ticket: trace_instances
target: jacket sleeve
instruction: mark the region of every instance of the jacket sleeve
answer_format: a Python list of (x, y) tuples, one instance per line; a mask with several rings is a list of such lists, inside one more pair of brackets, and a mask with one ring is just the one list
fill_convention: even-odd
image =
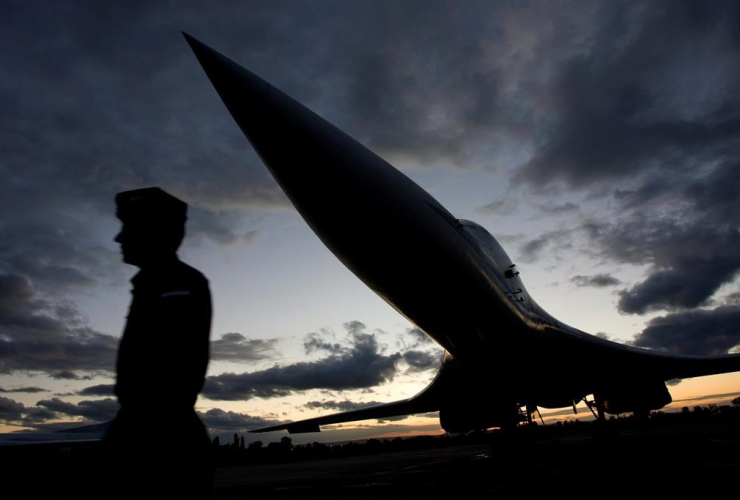
[(161, 344), (157, 346), (158, 356), (162, 361), (160, 376), (164, 393), (162, 399), (172, 404), (192, 407), (203, 385), (209, 358), (209, 340), (211, 317), (211, 297), (207, 282), (203, 280), (186, 286), (164, 291), (159, 298), (159, 330), (155, 335)]

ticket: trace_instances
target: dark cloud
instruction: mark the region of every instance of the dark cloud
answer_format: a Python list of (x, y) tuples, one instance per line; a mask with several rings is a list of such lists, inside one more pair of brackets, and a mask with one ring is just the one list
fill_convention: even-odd
[[(303, 391), (313, 389), (323, 389), (342, 390), (368, 388), (392, 380), (396, 372), (396, 364), (403, 356), (399, 353), (387, 355), (383, 353), (375, 335), (364, 333), (365, 326), (360, 322), (355, 321), (344, 324), (351, 343), (349, 347), (333, 352), (329, 356), (313, 362), (301, 362), (285, 366), (277, 366), (261, 371), (239, 374), (229, 373), (208, 377), (202, 394), (212, 400), (246, 400), (255, 397), (276, 397), (290, 394), (294, 391)], [(309, 342), (315, 341), (315, 336), (309, 336)]]
[(365, 324), (360, 321), (355, 320), (347, 322), (342, 325), (350, 336), (358, 336), (365, 335), (364, 330), (367, 328)]
[(521, 244), (519, 248), (519, 254), (522, 259), (529, 262), (535, 261), (541, 257), (547, 252), (553, 253), (566, 248), (570, 248), (570, 237), (571, 231), (562, 229), (548, 231), (540, 235)]
[[(35, 407), (28, 407), (11, 399), (0, 396), (0, 422), (8, 425), (28, 427), (41, 432), (53, 432), (59, 430), (67, 430), (71, 427), (77, 427), (107, 422), (113, 419), (118, 412), (119, 406), (115, 400), (110, 398), (99, 400), (87, 400), (74, 404), (55, 398), (39, 401)], [(224, 432), (246, 432), (252, 429), (280, 424), (282, 422), (214, 408), (205, 412), (196, 412), (211, 434), (216, 434)], [(48, 421), (74, 418), (74, 421), (56, 422)]]
[(187, 227), (188, 235), (195, 235), (196, 238), (206, 238), (222, 245), (232, 245), (238, 243), (250, 243), (256, 241), (262, 233), (257, 229), (245, 230), (241, 229), (241, 221), (244, 215), (243, 210), (216, 210), (210, 211), (195, 207), (189, 209)]
[(28, 279), (22, 276), (0, 274), (0, 365), (0, 373), (10, 373), (17, 370), (45, 372), (57, 378), (78, 378), (74, 371), (112, 371), (118, 340), (114, 337), (96, 332), (87, 326), (84, 316), (67, 303), (62, 308), (38, 296)]
[(409, 367), (407, 372), (422, 371), (435, 365), (440, 358), (443, 350), (433, 339), (416, 326), (405, 329), (404, 333), (397, 334), (397, 344), (406, 363)]
[[(26, 210), (22, 201), (12, 200), (6, 208), (12, 216), (0, 217), (0, 273), (24, 276), (47, 295), (57, 297), (64, 297), (66, 293), (83, 291), (99, 283), (108, 281), (117, 275), (112, 266), (106, 265), (114, 260), (118, 260), (118, 256), (105, 247), (91, 232), (88, 224), (83, 224), (65, 214), (54, 214), (53, 205), (48, 213), (40, 213), (41, 201), (31, 209)], [(0, 172), (2, 172), (2, 159), (0, 159)], [(0, 201), (0, 209), (5, 202)]]
[(498, 200), (494, 201), (476, 209), (477, 212), (483, 214), (492, 214), (502, 216), (507, 216), (516, 213), (518, 204), (515, 199), (510, 200)]
[[(740, 171), (736, 160), (740, 151), (736, 139), (740, 130), (740, 64), (736, 58), (740, 42), (737, 33), (740, 7), (731, 3), (657, 2), (638, 6), (625, 2), (608, 2), (577, 9), (575, 4), (558, 5), (559, 13), (539, 5), (535, 14), (525, 7), (521, 12), (534, 24), (541, 15), (551, 17), (550, 29), (522, 29), (533, 37), (527, 45), (513, 44), (527, 49), (531, 64), (529, 76), (514, 71), (532, 109), (523, 115), (532, 133), (527, 156), (514, 170), (514, 178), (526, 187), (562, 193), (564, 188), (586, 191), (586, 199), (611, 202), (604, 221), (596, 221), (587, 233), (605, 258), (618, 262), (650, 266), (645, 280), (622, 292), (619, 304), (621, 312), (640, 314), (652, 311), (685, 309), (706, 305), (719, 287), (733, 280), (740, 269), (740, 235), (735, 224), (740, 202)], [(552, 234), (543, 234), (521, 244), (523, 259), (532, 260), (553, 249)], [(560, 199), (541, 205), (547, 213), (576, 212), (577, 204)], [(493, 100), (512, 98), (497, 87), (491, 94)], [(489, 205), (491, 210), (507, 209), (508, 205), (499, 201)], [(503, 66), (513, 70), (518, 66), (507, 60)], [(521, 26), (516, 15), (512, 25)]]
[(78, 417), (82, 417), (91, 422), (104, 422), (113, 419), (117, 413), (119, 408), (119, 404), (115, 399), (109, 398), (101, 400), (83, 400), (76, 404), (69, 403), (57, 398), (53, 398), (50, 400), (42, 400), (37, 402), (37, 406), (47, 410), (61, 415)]
[[(500, 28), (492, 26), (484, 19), (495, 15), (496, 7), (491, 5), (484, 14), (473, 7), (464, 13), (447, 3), (439, 2), (423, 7), (411, 4), (379, 4), (367, 12), (378, 19), (363, 26), (362, 31), (376, 41), (370, 46), (359, 41), (345, 47), (355, 53), (341, 52), (338, 57), (352, 62), (345, 68), (338, 68), (348, 76), (346, 128), (375, 150), (393, 159), (400, 158), (425, 163), (434, 163), (444, 159), (462, 166), (472, 163), (474, 151), (486, 143), (494, 147), (509, 138), (510, 143), (523, 141), (516, 135), (522, 131), (524, 113), (516, 101), (506, 99), (507, 74), (501, 64), (495, 64), (489, 61), (508, 58), (503, 47), (493, 45), (485, 34), (501, 35)], [(454, 38), (444, 35), (455, 32)]]
[(324, 331), (320, 333), (316, 332), (312, 332), (307, 335), (303, 343), (305, 351), (308, 354), (319, 351), (330, 352), (328, 353), (338, 354), (346, 351), (346, 347), (336, 342), (328, 342), (325, 338), (329, 332)]
[(734, 3), (655, 2), (639, 7), (631, 3), (616, 2), (602, 5), (601, 22), (592, 18), (593, 37), (577, 52), (562, 56), (543, 96), (552, 118), (551, 126), (538, 129), (541, 143), (531, 159), (518, 174), (519, 178), (537, 185), (560, 180), (577, 187), (638, 174), (657, 165), (668, 170), (679, 171), (689, 166), (698, 156), (733, 145), (740, 127), (737, 62), (738, 38), (736, 34), (740, 10)]
[(588, 237), (595, 243), (604, 257), (622, 263), (650, 266), (646, 279), (620, 293), (619, 307), (622, 312), (636, 314), (659, 310), (678, 310), (710, 305), (714, 294), (723, 286), (733, 281), (740, 270), (740, 233), (737, 229), (736, 214), (740, 208), (740, 170), (735, 159), (725, 159), (719, 155), (707, 166), (658, 180), (648, 179), (635, 189), (617, 192), (616, 198), (623, 208), (621, 216), (610, 222), (591, 221), (583, 226)]
[(87, 387), (77, 392), (78, 395), (87, 396), (111, 396), (114, 394), (114, 390), (115, 386), (112, 384), (103, 384)]
[(734, 347), (740, 345), (740, 306), (723, 306), (710, 310), (696, 310), (679, 312), (655, 318), (649, 321), (645, 329), (634, 337), (634, 345), (678, 354), (699, 355), (708, 355), (725, 354)]
[(367, 402), (355, 402), (347, 400), (341, 401), (330, 400), (328, 401), (311, 401), (303, 405), (307, 408), (314, 409), (321, 409), (341, 411), (347, 411), (360, 409), (383, 404), (383, 403), (375, 401)]
[[(113, 195), (122, 190), (158, 184), (191, 204), (189, 233), (224, 244), (254, 240), (259, 231), (242, 226), (245, 211), (252, 207), (288, 207), (287, 200), (251, 150), (221, 105), (181, 36), (180, 29), (205, 19), (197, 9), (183, 8), (174, 12), (139, 2), (118, 6), (44, 3), (32, 7), (19, 1), (0, 4), (0, 68), (14, 77), (0, 81), (0, 187), (0, 274), (24, 277), (41, 297), (62, 297), (122, 278), (121, 258), (110, 243), (119, 226), (114, 217)], [(256, 9), (250, 7), (247, 17), (258, 25)]]
[[(15, 167), (25, 166), (49, 180), (58, 180), (57, 190), (67, 190), (64, 201), (78, 194), (110, 210), (112, 197), (117, 190), (156, 184), (162, 185), (205, 209), (233, 208), (249, 203), (286, 204), (283, 196), (256, 161), (244, 161), (245, 143), (222, 110), (212, 106), (216, 98), (204, 78), (198, 84), (196, 63), (175, 26), (185, 27), (199, 17), (204, 22), (210, 16), (197, 7), (177, 9), (139, 3), (135, 5), (107, 6), (79, 4), (64, 7), (48, 4), (30, 9), (17, 5), (4, 16), (2, 45), (7, 49), (5, 63), (14, 66), (15, 78), (0, 87), (0, 96), (15, 98), (4, 114), (3, 130), (12, 133), (6, 162)], [(251, 7), (248, 24), (263, 22), (267, 19)], [(64, 96), (53, 90), (65, 87)]]
[(59, 380), (90, 380), (93, 378), (89, 376), (83, 376), (73, 372), (65, 370), (61, 370), (63, 371), (56, 372), (50, 375), (52, 379), (53, 378)]
[(38, 387), (25, 387), (21, 388), (9, 389), (0, 388), (0, 393), (32, 393), (47, 392), (49, 390)]
[(305, 337), (304, 346), (307, 352), (324, 352), (326, 357), (310, 362), (301, 362), (284, 366), (277, 365), (265, 370), (239, 374), (229, 373), (208, 377), (202, 394), (212, 400), (246, 400), (255, 397), (269, 398), (285, 396), (297, 391), (316, 389), (339, 390), (367, 389), (392, 380), (400, 371), (399, 363), (406, 364), (408, 372), (419, 372), (436, 369), (440, 366), (441, 358), (439, 350), (429, 351), (418, 349), (435, 347), (417, 327), (406, 330), (416, 340), (411, 348), (406, 348), (401, 352), (387, 354), (379, 343), (376, 334), (367, 333), (365, 324), (359, 321), (350, 321), (343, 325), (349, 343), (339, 343), (326, 340), (335, 336), (328, 329), (310, 333)]
[(681, 270), (675, 269), (654, 272), (644, 281), (627, 290), (621, 291), (618, 306), (622, 312), (633, 314), (643, 314), (650, 311), (697, 307), (705, 303), (722, 283), (722, 279), (731, 279), (735, 272), (734, 265), (730, 273), (725, 273), (729, 270), (715, 267), (708, 262), (702, 266), (698, 266), (692, 269), (685, 268)]
[[(284, 5), (257, 4), (216, 7), (188, 3), (58, 4), (54, 2), (31, 6), (16, 2), (0, 6), (2, 66), (12, 77), (0, 81), (0, 134), (4, 139), (0, 165), (0, 212), (3, 216), (0, 260), (6, 273), (27, 275), (45, 294), (68, 286), (89, 287), (115, 269), (116, 252), (101, 247), (98, 228), (115, 228), (112, 198), (117, 191), (156, 184), (191, 203), (190, 232), (224, 244), (253, 239), (260, 231), (242, 226), (245, 209), (288, 206), (286, 198), (238, 131), (181, 36), (179, 30), (195, 28), (194, 35), (218, 33), (217, 39), (204, 39), (287, 91), (383, 154), (410, 160), (468, 165), (483, 151), (493, 165), (521, 155), (519, 145), (531, 146), (532, 130), (553, 120), (539, 110), (551, 95), (543, 89), (553, 78), (541, 71), (583, 52), (582, 36), (592, 34), (579, 5), (526, 8), (487, 3), (469, 4), (464, 11), (446, 2), (387, 4), (294, 2), (287, 11)], [(542, 32), (543, 19), (553, 26), (563, 23), (568, 27)], [(538, 33), (522, 45), (522, 33)], [(571, 32), (574, 40), (562, 40)]]
[(632, 199), (637, 206), (614, 223), (591, 223), (584, 226), (587, 234), (601, 249), (603, 255), (619, 262), (651, 266), (647, 279), (620, 293), (619, 309), (627, 313), (643, 313), (660, 309), (670, 310), (690, 308), (708, 304), (712, 296), (722, 285), (732, 282), (740, 269), (740, 234), (736, 226), (735, 214), (740, 208), (740, 171), (734, 162), (722, 164), (702, 174), (699, 179), (686, 179), (672, 191), (674, 205), (667, 204), (668, 209), (652, 199)]
[(409, 372), (420, 372), (430, 370), (436, 370), (441, 366), (442, 358), (438, 352), (433, 353), (417, 350), (411, 350), (403, 353), (403, 359), (409, 366)]
[(199, 417), (211, 434), (217, 434), (223, 432), (245, 432), (249, 430), (276, 425), (278, 425), (282, 422), (230, 411), (225, 411), (218, 408), (214, 408), (204, 412), (197, 412)]
[(539, 210), (545, 215), (556, 215), (575, 212), (579, 210), (579, 205), (575, 203), (569, 202), (564, 203), (550, 203), (539, 206)]
[[(736, 4), (699, 4), (691, 2), (655, 2), (641, 7), (617, 2), (603, 7), (601, 22), (592, 18), (594, 34), (579, 52), (561, 53), (544, 93), (552, 119), (547, 127), (535, 127), (539, 145), (515, 177), (531, 186), (542, 188), (552, 184), (589, 191), (590, 199), (608, 199), (611, 192), (614, 204), (608, 221), (586, 226), (592, 242), (597, 244), (603, 256), (618, 262), (651, 266), (645, 279), (621, 293), (619, 305), (621, 312), (640, 314), (652, 311), (685, 309), (708, 305), (712, 294), (735, 277), (740, 269), (739, 236), (735, 223), (740, 201), (740, 171), (737, 167), (738, 146), (736, 138), (740, 130), (740, 67), (736, 56), (740, 43), (736, 35), (740, 9)], [(535, 255), (546, 248), (547, 239), (539, 238), (526, 242), (524, 256)], [(553, 50), (562, 51), (563, 47), (556, 43)]]
[(520, 246), (520, 252), (524, 260), (531, 261), (535, 260), (548, 243), (548, 238), (545, 236), (541, 236), (530, 240), (526, 242)]
[[(298, 98), (382, 154), (415, 162), (472, 165), (519, 167), (518, 178), (536, 186), (559, 181), (577, 187), (641, 174), (657, 165), (677, 173), (706, 152), (726, 154), (738, 131), (737, 6), (731, 3), (655, 2), (638, 6), (630, 2), (509, 4), (484, 2), (469, 3), (464, 10), (444, 1), (389, 3), (306, 3), (215, 6), (185, 3), (70, 4), (3, 4), (0, 44), (8, 77), (0, 85), (0, 131), (6, 140), (2, 157), (6, 206), (36, 216), (52, 241), (64, 241), (54, 230), (61, 216), (68, 213), (64, 229), (84, 228), (92, 213), (110, 214), (115, 191), (157, 183), (193, 204), (193, 230), (220, 242), (231, 243), (250, 233), (239, 228), (240, 211), (248, 207), (287, 206), (287, 200), (236, 129), (178, 32), (184, 27), (197, 36), (218, 33), (207, 41)], [(95, 278), (86, 265), (66, 266), (70, 280)], [(65, 239), (85, 248), (94, 241), (89, 238)], [(41, 247), (47, 256), (57, 256), (56, 245)], [(572, 203), (556, 205), (570, 211)]]
[(415, 341), (414, 347), (425, 344), (432, 345), (434, 344), (433, 340), (423, 331), (417, 327), (413, 327), (406, 329), (406, 334), (412, 337)]
[(60, 418), (60, 414), (42, 407), (27, 407), (24, 415), (20, 423), (22, 425), (27, 426), (41, 430), (50, 425), (63, 425), (60, 422), (52, 424), (47, 423), (47, 421)]
[(26, 411), (25, 405), (8, 398), (0, 396), (0, 421), (6, 422), (19, 420)]
[(598, 274), (589, 276), (581, 275), (577, 275), (570, 278), (570, 281), (579, 287), (594, 287), (601, 288), (615, 286), (621, 284), (621, 281), (609, 274)]
[(62, 423), (57, 422), (50, 424), (46, 421), (63, 419), (67, 417), (83, 418), (83, 422), (77, 421), (73, 423), (76, 425), (110, 421), (118, 411), (118, 403), (112, 399), (82, 401), (77, 404), (68, 403), (58, 398), (39, 401), (35, 407), (28, 407), (11, 399), (0, 396), (0, 422), (8, 425), (28, 427), (42, 431), (51, 431), (70, 426), (70, 422)]
[(232, 332), (224, 334), (220, 339), (211, 342), (210, 355), (212, 360), (227, 361), (241, 363), (247, 363), (277, 358), (279, 355), (275, 350), (275, 345), (278, 339), (248, 339), (241, 334)]

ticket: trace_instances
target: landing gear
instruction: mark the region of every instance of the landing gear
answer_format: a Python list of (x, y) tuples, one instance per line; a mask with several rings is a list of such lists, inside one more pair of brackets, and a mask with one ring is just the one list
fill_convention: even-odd
[(603, 402), (598, 398), (594, 395), (594, 400), (590, 401), (584, 396), (583, 401), (592, 413), (598, 422), (603, 422), (606, 420), (605, 415), (605, 410)]
[(545, 424), (541, 414), (537, 406), (528, 404), (519, 408), (520, 417), (520, 421), (524, 423), (528, 427), (533, 426), (537, 426), (537, 423), (534, 418), (534, 414), (536, 413), (543, 427)]
[(593, 426), (593, 437), (595, 441), (603, 441), (611, 439), (617, 436), (618, 432), (617, 429), (606, 420), (605, 411), (605, 406), (602, 399), (597, 395), (593, 395), (593, 401), (589, 401), (585, 396), (583, 400), (596, 419)]

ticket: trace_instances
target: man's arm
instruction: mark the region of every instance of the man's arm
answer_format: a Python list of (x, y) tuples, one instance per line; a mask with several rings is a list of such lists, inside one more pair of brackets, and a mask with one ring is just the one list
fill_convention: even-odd
[(192, 406), (203, 385), (209, 358), (209, 340), (211, 317), (211, 298), (207, 282), (203, 277), (202, 282), (197, 282), (189, 286), (180, 286), (163, 292), (159, 299), (158, 329), (154, 333), (158, 345), (154, 346), (161, 360), (157, 385), (163, 390), (162, 400), (172, 404)]

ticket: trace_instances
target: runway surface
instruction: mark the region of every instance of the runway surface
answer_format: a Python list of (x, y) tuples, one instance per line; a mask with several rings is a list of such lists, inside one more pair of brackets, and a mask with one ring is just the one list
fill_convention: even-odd
[(734, 489), (740, 473), (740, 427), (735, 423), (690, 424), (623, 430), (617, 435), (593, 437), (590, 430), (553, 435), (535, 434), (514, 439), (491, 436), (490, 443), (474, 444), (337, 459), (333, 458), (282, 464), (221, 467), (216, 470), (217, 491), (223, 500), (264, 498), (339, 499), (415, 498), (426, 495), (483, 495), (487, 497), (508, 497), (512, 495), (561, 493), (569, 495), (628, 496), (647, 494), (674, 495), (681, 497), (716, 494), (726, 495)]
[[(740, 475), (740, 408), (711, 417), (703, 413), (639, 422), (621, 422), (603, 428), (594, 436), (590, 425), (552, 426), (521, 430), (509, 436), (496, 433), (464, 438), (424, 438), (356, 446), (339, 449), (295, 450), (270, 455), (268, 447), (265, 454), (231, 453), (230, 447), (221, 447), (220, 464), (235, 464), (246, 458), (253, 463), (240, 465), (221, 465), (215, 469), (216, 489), (221, 500), (252, 499), (389, 499), (430, 497), (507, 498), (517, 495), (541, 495), (552, 494), (632, 498), (636, 495), (683, 498), (733, 495)], [(107, 498), (116, 485), (107, 481), (101, 482), (102, 472), (109, 467), (101, 454), (100, 442), (36, 444), (0, 448), (0, 467), (5, 475), (0, 493), (23, 492), (23, 498), (78, 498), (86, 492), (88, 498)], [(313, 453), (330, 458), (309, 458)]]

